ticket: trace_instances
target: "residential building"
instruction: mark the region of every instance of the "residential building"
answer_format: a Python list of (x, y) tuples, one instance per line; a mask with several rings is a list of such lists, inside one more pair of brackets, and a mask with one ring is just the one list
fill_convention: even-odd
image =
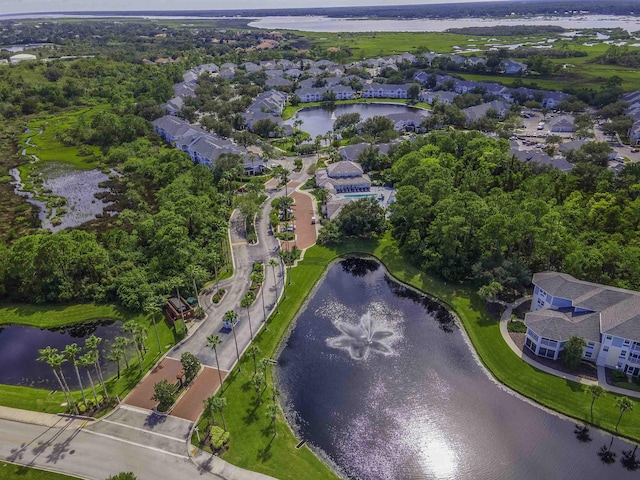
[(498, 117), (502, 119), (510, 109), (510, 105), (502, 101), (493, 101), (470, 107), (466, 108), (461, 111), (466, 114), (467, 122), (471, 122), (479, 119), (485, 116), (487, 112), (491, 109), (495, 110), (498, 114)]
[(557, 360), (560, 353), (569, 339), (574, 336), (583, 338), (587, 344), (582, 358), (596, 363), (596, 365), (620, 370), (632, 376), (640, 375), (640, 292), (622, 289), (579, 280), (570, 275), (557, 272), (541, 272), (533, 275), (534, 292), (530, 312), (525, 315), (526, 335), (524, 345), (536, 355)]
[(570, 115), (562, 115), (557, 117), (552, 118), (549, 122), (549, 127), (550, 131), (555, 133), (566, 132), (574, 132), (574, 117)]
[(395, 98), (404, 99), (408, 98), (408, 94), (409, 84), (386, 84), (372, 83), (370, 84), (364, 85), (361, 94), (361, 98)]
[(504, 69), (504, 73), (509, 74), (517, 74), (526, 72), (527, 68), (527, 65), (516, 61), (510, 60), (503, 60), (501, 63), (502, 68)]
[(459, 94), (454, 92), (444, 91), (422, 91), (419, 96), (419, 100), (428, 103), (432, 105), (437, 102), (449, 104), (453, 103), (454, 98)]
[(316, 173), (316, 185), (327, 190), (332, 193), (365, 192), (370, 191), (371, 183), (369, 178), (358, 164), (354, 162), (342, 160), (329, 165), (325, 168), (318, 169)]

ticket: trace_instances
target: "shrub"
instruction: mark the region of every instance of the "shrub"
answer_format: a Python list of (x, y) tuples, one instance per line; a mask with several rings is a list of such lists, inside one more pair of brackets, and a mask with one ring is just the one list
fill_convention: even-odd
[(509, 332), (518, 333), (526, 333), (527, 329), (523, 321), (510, 321), (507, 323), (507, 327)]
[(625, 382), (628, 380), (626, 375), (623, 371), (619, 370), (613, 370), (612, 375), (614, 381), (619, 382)]
[(211, 446), (212, 450), (219, 450), (228, 444), (230, 437), (229, 432), (226, 432), (221, 428), (217, 426), (210, 426), (210, 438)]
[(174, 322), (174, 327), (176, 336), (178, 340), (182, 339), (186, 336), (187, 330), (186, 326), (183, 320), (179, 319)]

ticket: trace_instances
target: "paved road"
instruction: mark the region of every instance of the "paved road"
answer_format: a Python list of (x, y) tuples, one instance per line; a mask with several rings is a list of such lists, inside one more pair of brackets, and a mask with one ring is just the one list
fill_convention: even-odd
[(133, 471), (140, 480), (170, 479), (175, 480), (192, 480), (196, 478), (254, 480), (267, 480), (271, 477), (240, 469), (229, 464), (216, 457), (199, 453), (192, 459), (185, 454), (178, 454), (145, 445), (144, 438), (139, 442), (132, 440), (126, 442), (103, 433), (98, 434), (78, 426), (76, 422), (65, 423), (61, 422), (56, 426), (45, 426), (0, 419), (0, 457), (8, 461), (51, 470), (93, 480), (100, 480), (123, 471)]
[[(194, 416), (183, 413), (188, 419), (160, 416), (145, 408), (123, 404), (105, 418), (85, 425), (74, 422), (59, 422), (58, 417), (34, 412), (15, 413), (8, 409), (0, 409), (0, 457), (13, 462), (45, 468), (89, 479), (101, 479), (122, 471), (133, 471), (141, 480), (174, 479), (191, 479), (201, 475), (230, 480), (268, 479), (272, 477), (241, 469), (200, 451), (195, 451), (193, 459), (188, 456), (189, 442)], [(228, 292), (217, 306), (211, 302), (214, 286), (200, 296), (200, 301), (207, 314), (206, 318), (192, 327), (187, 338), (166, 355), (171, 359), (179, 359), (183, 352), (188, 351), (196, 355), (204, 366), (217, 367), (214, 352), (206, 344), (206, 338), (211, 334), (220, 335), (224, 342), (217, 349), (221, 369), (229, 372), (237, 360), (236, 347), (232, 333), (222, 330), (222, 317), (227, 310), (235, 310), (241, 319), (235, 330), (239, 354), (249, 345), (251, 338), (262, 327), (265, 317), (274, 309), (282, 289), (284, 271), (276, 266), (275, 282), (272, 268), (267, 266), (263, 290), (248, 312), (239, 307), (241, 299), (248, 289), (254, 261), (260, 260), (267, 263), (270, 258), (278, 258), (279, 243), (271, 233), (268, 222), (271, 200), (285, 194), (285, 189), (270, 189), (261, 213), (255, 222), (259, 241), (257, 245), (247, 245), (243, 223), (237, 211), (231, 216), (230, 235), (235, 275), (219, 284)], [(302, 172), (291, 174), (292, 183), (304, 182), (307, 178), (306, 169), (316, 158), (308, 157)], [(205, 376), (211, 380), (211, 387), (217, 388), (216, 374)], [(200, 393), (196, 392), (194, 402), (201, 404)], [(129, 396), (136, 398), (135, 389)], [(252, 323), (252, 333), (249, 324), (249, 315)]]

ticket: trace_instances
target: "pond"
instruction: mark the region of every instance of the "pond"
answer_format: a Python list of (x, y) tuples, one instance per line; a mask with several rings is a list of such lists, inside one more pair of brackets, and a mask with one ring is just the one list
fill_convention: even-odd
[[(579, 442), (574, 433), (574, 423), (534, 406), (496, 384), (480, 366), (450, 314), (439, 305), (391, 280), (380, 264), (367, 260), (350, 259), (332, 265), (299, 317), (279, 360), (279, 380), (288, 417), (303, 438), (349, 477), (363, 480), (386, 479), (500, 479), (537, 480), (543, 478), (584, 479), (589, 478), (629, 478), (633, 475), (618, 462), (605, 466), (596, 452), (612, 438), (598, 431), (589, 431), (591, 442)], [(631, 446), (615, 438), (613, 448), (620, 459), (622, 449), (631, 450)]]
[(336, 118), (343, 114), (354, 113), (360, 113), (362, 121), (375, 116), (384, 116), (395, 113), (412, 112), (420, 111), (420, 109), (413, 108), (400, 104), (361, 103), (359, 104), (337, 105), (333, 108), (313, 107), (308, 107), (301, 110), (292, 118), (286, 121), (285, 124), (292, 125), (297, 119), (303, 122), (300, 129), (310, 134), (312, 141), (318, 135), (323, 135), (332, 130)]
[[(123, 336), (121, 329), (122, 323), (106, 319), (54, 329), (45, 329), (16, 325), (10, 325), (0, 328), (0, 383), (4, 384), (25, 386), (55, 390), (59, 389), (59, 385), (52, 372), (51, 368), (44, 362), (37, 361), (38, 350), (50, 346), (61, 351), (69, 344), (74, 343), (82, 347), (86, 338), (93, 334), (101, 338), (100, 349), (101, 365), (105, 378), (116, 373), (116, 364), (107, 362), (106, 358), (112, 341), (118, 336)], [(72, 389), (78, 387), (76, 375), (70, 363), (66, 362), (63, 369), (67, 382)], [(81, 371), (83, 383), (88, 384), (85, 371)], [(129, 359), (134, 356), (130, 352)]]
[[(32, 193), (24, 191), (24, 186), (18, 169), (13, 169), (9, 172), (13, 177), (13, 182), (16, 194), (27, 197), (27, 201), (35, 205), (40, 209), (39, 218), (43, 228), (49, 228), (53, 233), (66, 228), (79, 226), (103, 214), (106, 207), (113, 203), (96, 198), (97, 194), (108, 194), (110, 190), (99, 185), (109, 179), (108, 175), (98, 170), (76, 170), (70, 165), (58, 162), (48, 162), (41, 167), (42, 185), (50, 194), (56, 197), (64, 197), (66, 201), (65, 212), (61, 213), (56, 207), (52, 207), (50, 212), (45, 202), (34, 199)], [(56, 216), (61, 222), (54, 225), (51, 220)]]

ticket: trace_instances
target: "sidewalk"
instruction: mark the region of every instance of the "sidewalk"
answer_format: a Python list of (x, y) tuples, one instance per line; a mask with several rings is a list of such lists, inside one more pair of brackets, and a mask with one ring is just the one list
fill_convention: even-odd
[(607, 384), (606, 381), (605, 369), (601, 366), (597, 366), (598, 381), (589, 380), (551, 368), (536, 361), (523, 353), (513, 341), (509, 334), (507, 326), (513, 309), (531, 298), (531, 296), (521, 298), (510, 304), (508, 304), (500, 319), (500, 330), (504, 340), (514, 353), (525, 362), (537, 369), (555, 376), (578, 383), (585, 385), (599, 385), (607, 391), (618, 394), (636, 398), (640, 398), (640, 392), (624, 389)]
[(0, 406), (0, 419), (1, 419), (53, 428), (70, 428), (74, 429), (83, 427), (91, 419), (80, 417), (66, 416), (32, 411)]

